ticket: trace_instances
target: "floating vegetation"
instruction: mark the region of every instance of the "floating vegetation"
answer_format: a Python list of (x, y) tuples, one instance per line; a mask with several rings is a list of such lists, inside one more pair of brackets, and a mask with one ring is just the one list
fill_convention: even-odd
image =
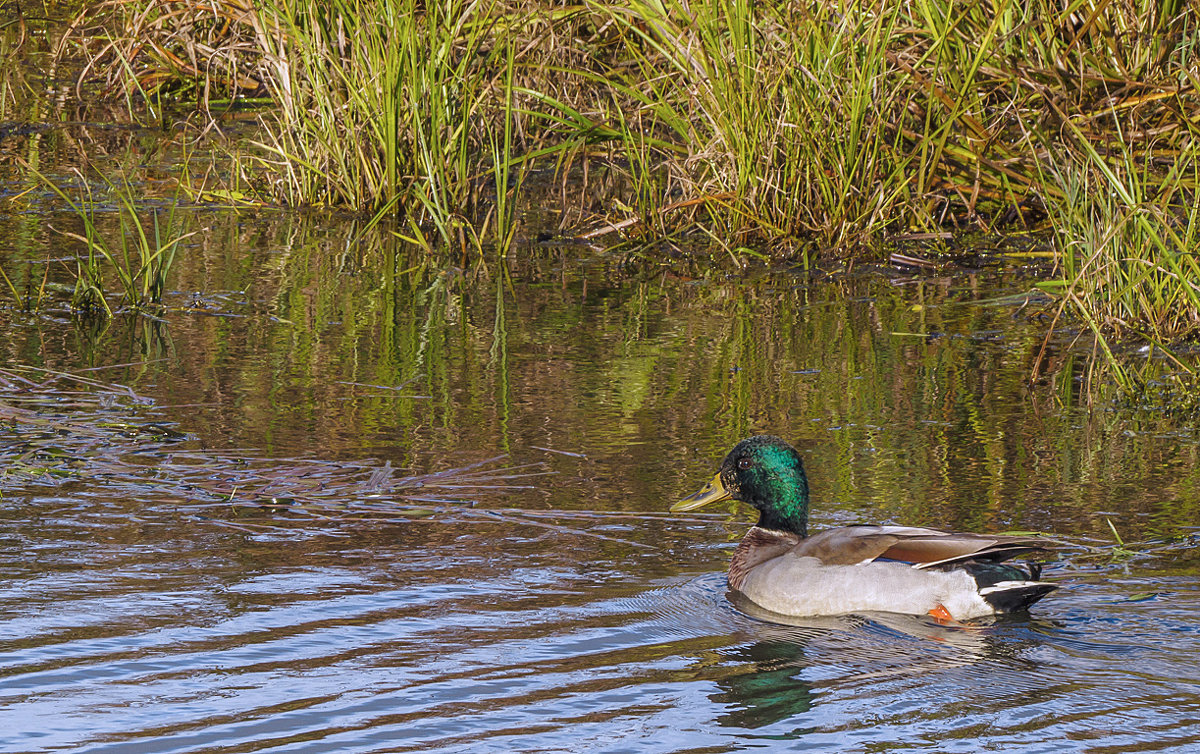
[(1064, 543), (1065, 558), (1075, 567), (1108, 570), (1119, 568), (1125, 569), (1136, 562), (1145, 567), (1153, 561), (1171, 562), (1184, 557), (1193, 557), (1200, 545), (1200, 534), (1193, 532), (1179, 534), (1175, 536), (1149, 539), (1136, 542), (1125, 542), (1109, 519), (1105, 519), (1115, 538), (1110, 542), (1075, 537), (1070, 543)]
[(162, 442), (173, 443), (185, 437), (166, 423), (153, 419), (138, 420), (135, 415), (151, 403), (127, 387), (98, 380), (82, 372), (74, 374), (34, 368), (0, 369), (0, 420), (7, 441), (0, 447), (4, 481), (18, 477), (27, 481), (55, 484), (76, 477), (93, 461), (110, 455), (117, 446), (125, 453), (135, 448), (156, 447)]
[[(0, 451), (5, 463), (5, 476), (50, 483), (85, 474), (96, 475), (110, 483), (150, 484), (159, 491), (190, 496), (213, 497), (232, 507), (252, 505), (300, 510), (309, 505), (349, 511), (357, 506), (378, 513), (382, 504), (362, 501), (390, 496), (414, 503), (466, 504), (475, 500), (463, 495), (468, 490), (529, 488), (510, 484), (511, 480), (539, 475), (540, 464), (498, 469), (499, 456), (462, 467), (415, 476), (398, 475), (389, 463), (267, 458), (227, 451), (206, 451), (180, 444), (193, 438), (157, 415), (153, 401), (122, 385), (99, 380), (84, 373), (69, 373), (34, 368), (0, 369), (0, 416), (9, 440)], [(143, 462), (146, 453), (154, 457), (152, 466)]]

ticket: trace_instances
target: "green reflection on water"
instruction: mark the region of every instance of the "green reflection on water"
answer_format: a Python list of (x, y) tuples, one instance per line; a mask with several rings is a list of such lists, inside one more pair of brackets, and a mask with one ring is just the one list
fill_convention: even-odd
[[(833, 278), (789, 273), (728, 276), (712, 269), (638, 264), (573, 248), (528, 247), (503, 272), (461, 270), (417, 252), (386, 234), (266, 212), (254, 215), (197, 214), (205, 229), (182, 254), (169, 282), (171, 308), (161, 320), (119, 318), (105, 327), (6, 310), (5, 362), (68, 369), (137, 361), (115, 377), (177, 409), (181, 427), (214, 447), (260, 448), (274, 454), (385, 459), (424, 472), (509, 452), (515, 462), (549, 460), (561, 476), (520, 503), (542, 507), (657, 511), (705, 477), (738, 438), (759, 430), (783, 434), (803, 449), (812, 474), (815, 521), (885, 520), (972, 530), (1030, 529), (1111, 537), (1102, 517), (1114, 515), (1125, 540), (1174, 532), (1196, 521), (1198, 465), (1194, 433), (1188, 423), (1161, 416), (1088, 409), (1078, 353), (1051, 342), (1049, 368), (1031, 385), (1032, 366), (1041, 356), (1045, 332), (1037, 307), (995, 302), (1030, 287), (1019, 271), (966, 272), (927, 280), (880, 271)], [(49, 240), (10, 235), (7, 258), (36, 259)], [(587, 456), (549, 456), (537, 447)]]

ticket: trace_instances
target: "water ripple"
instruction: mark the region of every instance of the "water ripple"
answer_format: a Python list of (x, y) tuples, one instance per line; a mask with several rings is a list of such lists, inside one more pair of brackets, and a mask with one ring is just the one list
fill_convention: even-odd
[(5, 581), (4, 605), (28, 604), (27, 611), (6, 610), (0, 629), (0, 748), (9, 751), (151, 752), (616, 751), (719, 751), (776, 747), (784, 740), (807, 749), (853, 751), (929, 748), (939, 751), (1061, 751), (1188, 750), (1200, 736), (1200, 639), (1193, 619), (1200, 591), (1187, 577), (1154, 580), (1172, 599), (1126, 600), (1143, 586), (1135, 580), (1077, 584), (1041, 604), (1036, 615), (950, 628), (919, 618), (883, 614), (780, 623), (749, 605), (728, 600), (721, 572), (671, 576), (652, 581), (612, 568), (572, 567), (555, 558), (511, 568), (483, 558), (439, 570), (393, 568), (405, 549), (356, 565), (336, 565), (337, 559), (250, 572), (206, 555), (204, 577), (156, 572), (150, 554), (112, 553), (70, 573)]

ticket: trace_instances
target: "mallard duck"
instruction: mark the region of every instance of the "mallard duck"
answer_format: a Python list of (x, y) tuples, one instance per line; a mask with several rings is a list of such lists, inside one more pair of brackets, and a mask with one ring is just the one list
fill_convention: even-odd
[(768, 611), (788, 616), (826, 616), (871, 611), (930, 615), (941, 622), (958, 621), (1025, 609), (1057, 587), (1040, 579), (1040, 567), (1032, 564), (1027, 569), (1001, 562), (1046, 547), (1037, 537), (943, 532), (926, 528), (874, 525), (840, 526), (808, 537), (809, 490), (800, 454), (779, 436), (759, 435), (740, 441), (724, 459), (716, 476), (699, 491), (671, 506), (671, 512), (690, 511), (717, 501), (736, 499), (759, 509), (759, 522), (749, 530), (734, 553), (728, 572), (729, 587)]

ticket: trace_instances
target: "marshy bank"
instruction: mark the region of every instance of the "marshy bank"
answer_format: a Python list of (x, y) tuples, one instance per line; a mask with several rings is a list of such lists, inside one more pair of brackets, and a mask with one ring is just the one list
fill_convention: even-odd
[[(935, 268), (984, 240), (1044, 266), (1042, 288), (1054, 297), (1054, 322), (1081, 323), (1128, 393), (1135, 396), (1166, 381), (1176, 394), (1190, 394), (1191, 359), (1169, 356), (1165, 368), (1134, 365), (1113, 355), (1128, 343), (1162, 353), (1189, 343), (1200, 320), (1200, 271), (1196, 266), (1196, 13), (1183, 2), (1079, 4), (1049, 2), (778, 4), (733, 3), (507, 4), (502, 2), (262, 3), (122, 0), (94, 6), (48, 32), (40, 60), (58, 75), (72, 70), (74, 97), (124, 107), (128, 121), (179, 132), (184, 155), (172, 178), (187, 199), (351, 212), (384, 225), (420, 247), (485, 265), (532, 238), (578, 238), (665, 264), (682, 255), (729, 263), (811, 265), (891, 258)], [(34, 20), (19, 16), (4, 27), (10, 58), (30, 46)], [(11, 73), (5, 88), (13, 105), (21, 85)]]
[[(9, 15), (0, 31), (0, 267), (5, 274), (0, 346), (0, 748), (24, 751), (289, 751), (740, 750), (765, 741), (838, 751), (922, 747), (939, 750), (1190, 750), (1198, 739), (1200, 444), (1180, 374), (1189, 341), (1187, 254), (1192, 206), (1190, 9), (927, 4), (869, 7), (440, 4), (211, 4), (115, 2), (57, 20)], [(874, 520), (976, 531), (1047, 531), (1077, 544), (1048, 559), (1044, 573), (1064, 586), (1033, 613), (964, 630), (876, 615), (795, 627), (761, 624), (726, 602), (722, 570), (746, 523), (744, 511), (673, 519), (664, 512), (741, 437), (764, 429), (789, 437), (803, 452), (815, 493), (814, 527)], [(1166, 304), (1167, 320), (1088, 307), (1090, 286)], [(1140, 396), (1112, 379), (1111, 363), (1146, 371)]]

